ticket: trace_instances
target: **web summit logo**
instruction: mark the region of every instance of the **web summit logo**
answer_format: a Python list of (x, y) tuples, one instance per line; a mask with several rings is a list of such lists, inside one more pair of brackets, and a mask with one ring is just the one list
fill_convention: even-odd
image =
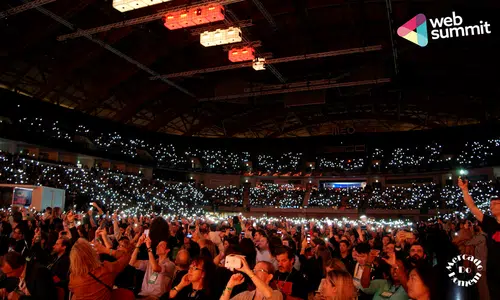
[[(465, 255), (459, 255), (453, 258), (451, 262), (448, 262), (448, 266), (445, 267), (450, 272), (448, 275), (456, 285), (460, 286), (465, 287), (471, 286), (475, 284), (479, 281), (481, 277), (481, 273), (480, 273), (483, 269), (481, 260), (477, 259), (473, 256), (464, 254)], [(468, 261), (472, 262), (475, 266), (476, 271), (475, 275), (471, 278), (472, 274), (472, 268), (460, 266), (457, 264), (461, 261)], [(457, 277), (459, 274), (461, 278), (465, 276), (472, 279), (462, 280)]]
[[(463, 23), (463, 18), (452, 12), (452, 16), (443, 18), (429, 19), (432, 29), (430, 32), (433, 40), (468, 36), (490, 34), (491, 32), (489, 23), (481, 21), (479, 25), (465, 26), (461, 26)], [(423, 14), (419, 14), (397, 29), (398, 35), (424, 48), (428, 43), (427, 20), (426, 16)]]

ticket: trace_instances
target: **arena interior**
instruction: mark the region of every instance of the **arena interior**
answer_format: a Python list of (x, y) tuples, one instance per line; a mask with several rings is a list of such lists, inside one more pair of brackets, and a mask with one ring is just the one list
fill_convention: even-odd
[(495, 1), (409, 0), (4, 0), (0, 2), (0, 242), (0, 299), (80, 300), (141, 299), (206, 299), (459, 300), (463, 299), (500, 300), (500, 90), (498, 85), (500, 4)]

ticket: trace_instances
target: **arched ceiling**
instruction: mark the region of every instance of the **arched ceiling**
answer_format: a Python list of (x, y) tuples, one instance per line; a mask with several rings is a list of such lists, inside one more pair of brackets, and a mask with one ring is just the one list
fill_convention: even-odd
[[(252, 26), (243, 27), (243, 34), (247, 41), (259, 42), (258, 52), (270, 59), (286, 58), (269, 65), (265, 71), (256, 71), (247, 66), (236, 68), (227, 58), (227, 47), (202, 47), (192, 29), (167, 30), (160, 19), (97, 33), (88, 38), (80, 37), (58, 41), (58, 37), (75, 32), (75, 28), (86, 29), (156, 14), (160, 10), (194, 2), (178, 0), (125, 13), (113, 9), (110, 1), (80, 0), (59, 0), (0, 19), (0, 29), (5, 42), (0, 44), (0, 87), (31, 95), (36, 99), (83, 111), (89, 114), (169, 134), (209, 137), (284, 137), (330, 135), (343, 128), (352, 128), (357, 132), (416, 130), (478, 123), (498, 117), (498, 102), (499, 88), (494, 75), (498, 66), (498, 34), (463, 38), (459, 41), (433, 41), (425, 48), (421, 48), (395, 35), (396, 28), (421, 11), (435, 17), (449, 15), (452, 10), (466, 14), (465, 20), (489, 20), (492, 24), (499, 5), (493, 1), (474, 3), (470, 1), (287, 0), (279, 1), (258, 0), (234, 1), (226, 6), (228, 23), (218, 23), (222, 27), (244, 21)], [(6, 0), (0, 2), (0, 11), (5, 12), (28, 1)], [(152, 80), (152, 74), (166, 75), (164, 80)], [(392, 3), (392, 11), (387, 8), (388, 1)], [(298, 54), (305, 58), (293, 60)]]

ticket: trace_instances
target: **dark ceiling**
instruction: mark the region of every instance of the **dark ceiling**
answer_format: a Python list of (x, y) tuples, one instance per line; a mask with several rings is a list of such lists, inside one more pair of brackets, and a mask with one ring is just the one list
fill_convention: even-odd
[[(267, 66), (266, 71), (255, 71), (249, 66), (224, 70), (207, 70), (211, 68), (233, 65), (227, 58), (227, 47), (203, 47), (190, 28), (171, 31), (164, 27), (161, 19), (104, 31), (87, 37), (78, 37), (58, 41), (58, 37), (73, 33), (77, 29), (88, 29), (154, 14), (161, 10), (195, 3), (178, 0), (125, 13), (113, 9), (111, 0), (59, 0), (0, 19), (2, 42), (0, 46), (0, 86), (49, 102), (150, 130), (179, 135), (210, 137), (284, 137), (329, 135), (343, 128), (353, 128), (357, 132), (417, 130), (478, 123), (497, 118), (499, 89), (495, 79), (499, 63), (499, 41), (495, 26), (499, 6), (498, 1), (296, 0), (245, 0), (226, 5), (226, 23), (218, 23), (222, 27), (250, 20), (252, 25), (242, 29), (245, 41), (260, 42), (258, 52), (270, 59), (330, 52), (323, 57), (276, 63)], [(492, 34), (446, 40), (430, 41), (427, 47), (421, 48), (395, 35), (398, 27), (417, 14), (424, 13), (430, 18), (449, 16), (453, 10), (460, 14), (469, 25), (487, 19), (492, 25)], [(30, 1), (6, 0), (0, 2), (0, 11), (7, 11)], [(158, 74), (167, 75), (164, 80), (151, 78)], [(184, 76), (175, 73), (198, 70)]]

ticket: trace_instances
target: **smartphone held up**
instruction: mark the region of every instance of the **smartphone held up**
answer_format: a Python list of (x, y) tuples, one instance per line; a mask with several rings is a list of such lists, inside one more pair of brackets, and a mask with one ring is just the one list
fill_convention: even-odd
[(232, 271), (236, 270), (241, 269), (243, 265), (242, 260), (243, 256), (237, 255), (227, 255), (225, 259), (225, 268), (226, 268)]

